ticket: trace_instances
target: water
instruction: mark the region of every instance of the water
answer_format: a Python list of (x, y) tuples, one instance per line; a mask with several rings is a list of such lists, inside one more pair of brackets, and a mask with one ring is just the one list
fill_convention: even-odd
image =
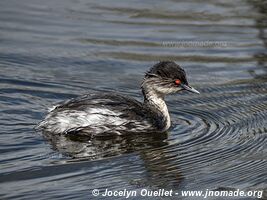
[[(267, 9), (266, 1), (224, 1), (194, 0), (181, 2), (172, 0), (164, 1), (102, 1), (68, 0), (64, 1), (2, 0), (0, 4), (0, 127), (1, 199), (96, 199), (91, 194), (92, 189), (109, 190), (127, 189), (140, 191), (142, 189), (172, 189), (178, 192), (184, 190), (264, 190), (266, 199), (267, 185), (267, 162), (266, 157), (267, 125), (267, 89), (266, 46)], [(80, 138), (56, 138), (52, 141), (46, 140), (41, 133), (37, 133), (32, 129), (44, 117), (47, 108), (60, 101), (95, 91), (118, 91), (142, 100), (139, 85), (145, 71), (156, 62), (165, 59), (172, 59), (184, 67), (189, 75), (188, 80), (202, 95), (184, 93), (169, 97), (167, 101), (173, 124), (172, 128), (168, 133), (160, 135), (86, 141)], [(255, 199), (255, 197), (241, 197), (237, 199)], [(174, 199), (193, 199), (178, 196)]]

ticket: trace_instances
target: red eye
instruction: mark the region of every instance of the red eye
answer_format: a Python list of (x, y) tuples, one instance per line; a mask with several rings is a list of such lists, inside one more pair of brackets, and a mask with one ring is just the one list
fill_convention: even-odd
[(175, 84), (178, 85), (182, 84), (181, 83), (181, 82), (178, 78), (176, 81), (175, 79)]

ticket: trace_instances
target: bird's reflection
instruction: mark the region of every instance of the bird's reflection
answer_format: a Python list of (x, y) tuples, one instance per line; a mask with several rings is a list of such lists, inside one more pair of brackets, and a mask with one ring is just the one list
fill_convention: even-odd
[(170, 189), (178, 188), (183, 178), (178, 166), (174, 155), (166, 150), (168, 143), (168, 133), (154, 134), (143, 134), (120, 137), (122, 136), (89, 139), (85, 137), (59, 135), (55, 136), (48, 133), (44, 133), (45, 138), (50, 142), (54, 149), (65, 155), (75, 158), (76, 161), (85, 160), (95, 160), (134, 152), (139, 155), (139, 157), (142, 161), (145, 172), (140, 181), (135, 180), (133, 184), (145, 186), (152, 188), (172, 188)]
[(124, 136), (100, 137), (94, 138), (90, 138), (82, 136), (72, 135), (54, 135), (50, 133), (44, 132), (43, 134), (46, 139), (50, 142), (53, 148), (61, 153), (66, 156), (74, 158), (86, 158), (89, 160), (101, 159), (101, 158), (119, 155), (147, 149), (162, 147), (168, 144), (167, 139), (169, 133), (157, 134), (139, 134)]

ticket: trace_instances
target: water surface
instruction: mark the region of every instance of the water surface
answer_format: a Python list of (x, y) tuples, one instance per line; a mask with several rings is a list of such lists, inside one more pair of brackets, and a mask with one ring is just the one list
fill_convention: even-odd
[[(265, 1), (222, 1), (197, 0), (183, 1), (103, 1), (68, 0), (64, 1), (2, 0), (0, 4), (0, 115), (1, 188), (0, 193), (2, 199), (92, 199), (91, 191), (96, 188), (114, 190), (126, 189), (131, 190), (151, 189), (196, 190), (240, 189), (245, 191), (252, 190), (264, 190), (266, 199), (267, 179), (266, 143), (267, 139), (267, 87), (266, 48), (267, 6)], [(47, 141), (41, 133), (36, 133), (33, 128), (45, 115), (47, 108), (60, 101), (96, 91), (117, 91), (141, 100), (140, 83), (146, 70), (157, 61), (171, 59), (184, 67), (188, 74), (189, 82), (200, 91), (201, 95), (185, 93), (168, 97), (167, 102), (172, 119), (172, 129), (166, 134), (151, 136), (138, 136), (87, 141), (80, 138), (56, 138)], [(216, 42), (220, 45), (202, 46), (204, 41)], [(175, 199), (193, 199), (179, 196)], [(192, 45), (182, 46), (191, 42)]]

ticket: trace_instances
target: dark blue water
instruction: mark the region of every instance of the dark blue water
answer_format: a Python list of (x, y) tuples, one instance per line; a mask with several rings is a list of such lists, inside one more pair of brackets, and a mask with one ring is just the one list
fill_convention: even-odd
[[(0, 170), (0, 199), (101, 199), (92, 196), (92, 189), (111, 190), (172, 189), (176, 191), (189, 190), (250, 190), (260, 190), (264, 192), (262, 199), (267, 198), (267, 146), (267, 65), (267, 39), (267, 8), (266, 1), (227, 1), (223, 0), (183, 1), (93, 1), (77, 0), (55, 1), (26, 0), (22, 1), (2, 0), (0, 4)], [(171, 116), (173, 127), (168, 133), (157, 136), (143, 136), (89, 141), (60, 137), (48, 140), (40, 133), (34, 131), (34, 127), (46, 114), (48, 108), (60, 101), (95, 91), (117, 91), (141, 100), (140, 85), (144, 72), (157, 61), (170, 59), (183, 66), (188, 74), (189, 82), (200, 91), (202, 95), (195, 95), (184, 93), (166, 98)], [(194, 198), (178, 196), (174, 199), (190, 199)], [(256, 197), (242, 197), (236, 199), (255, 199)]]

